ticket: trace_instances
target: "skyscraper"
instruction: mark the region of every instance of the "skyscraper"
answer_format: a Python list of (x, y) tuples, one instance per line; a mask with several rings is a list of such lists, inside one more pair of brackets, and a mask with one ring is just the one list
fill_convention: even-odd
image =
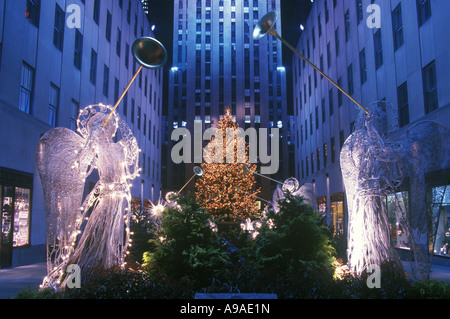
[[(0, 142), (2, 153), (0, 160), (0, 198), (5, 209), (0, 222), (2, 231), (0, 238), (0, 268), (36, 262), (45, 260), (46, 226), (46, 211), (41, 183), (35, 164), (35, 151), (41, 136), (54, 127), (65, 127), (76, 131), (78, 111), (87, 106), (100, 103), (114, 105), (139, 66), (133, 59), (130, 48), (137, 37), (152, 35), (151, 29), (139, 0), (117, 1), (79, 1), (75, 3), (80, 10), (73, 10), (61, 5), (61, 1), (49, 0), (4, 1), (0, 5), (0, 118)], [(138, 142), (141, 151), (139, 161), (142, 172), (140, 177), (134, 180), (131, 196), (157, 200), (160, 187), (160, 140), (162, 101), (162, 70), (150, 70), (145, 69), (140, 74), (116, 110), (126, 120)], [(95, 185), (95, 176), (87, 180), (87, 190)], [(73, 27), (72, 22), (71, 17), (79, 20), (81, 25)]]
[[(165, 136), (167, 142), (166, 163), (167, 189), (176, 189), (185, 183), (186, 179), (190, 177), (192, 171), (182, 164), (174, 164), (170, 157), (172, 145), (171, 133), (174, 128), (185, 127), (193, 132), (194, 121), (201, 121), (203, 129), (213, 126), (224, 113), (226, 108), (230, 108), (241, 128), (270, 128), (280, 128), (280, 169), (272, 178), (289, 178), (288, 165), (289, 124), (287, 110), (285, 69), (282, 64), (282, 52), (281, 43), (273, 37), (265, 37), (259, 40), (253, 40), (252, 36), (254, 27), (262, 16), (270, 11), (280, 12), (280, 0), (246, 0), (216, 1), (204, 0), (188, 1), (174, 0), (174, 11), (173, 65), (169, 75), (169, 106)], [(266, 196), (270, 196), (269, 186), (266, 181), (261, 181)], [(280, 20), (276, 25), (277, 32), (281, 34), (281, 25)]]
[[(366, 0), (348, 1), (315, 0), (296, 49), (302, 53), (361, 104), (367, 107), (376, 102), (382, 102), (377, 105), (389, 113), (385, 123), (392, 133), (391, 137), (403, 134), (420, 122), (437, 121), (446, 126), (450, 127), (450, 94), (449, 79), (450, 67), (447, 59), (450, 49), (447, 39), (450, 29), (447, 16), (450, 11), (449, 2), (425, 0), (419, 1), (370, 1)], [(353, 131), (360, 109), (310, 66), (295, 56), (293, 60), (294, 103), (296, 146), (296, 175), (302, 183), (314, 183), (318, 196), (318, 209), (327, 213), (330, 224), (337, 233), (345, 233), (348, 217), (344, 197), (344, 188), (339, 160), (340, 152), (345, 141)], [(450, 167), (436, 172), (425, 183), (430, 196), (447, 187)], [(449, 199), (439, 200), (442, 205), (439, 227), (442, 239), (449, 227), (445, 215), (450, 203)], [(409, 249), (400, 232), (393, 240), (400, 249)], [(413, 196), (406, 181), (400, 194), (404, 197)], [(435, 243), (426, 243), (439, 253), (439, 246), (443, 241), (435, 239)], [(396, 232), (396, 216), (390, 215), (392, 232)], [(371, 4), (380, 9), (378, 18), (370, 9)], [(432, 201), (429, 205), (431, 211)]]

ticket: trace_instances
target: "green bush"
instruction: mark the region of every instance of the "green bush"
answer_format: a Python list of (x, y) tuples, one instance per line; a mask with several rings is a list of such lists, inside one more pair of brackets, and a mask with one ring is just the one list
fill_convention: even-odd
[(268, 219), (274, 222), (272, 227), (269, 223), (264, 223), (259, 232), (259, 234), (249, 248), (243, 250), (243, 256), (247, 258), (247, 262), (253, 269), (275, 273), (286, 273), (293, 274), (299, 272), (324, 272), (330, 275), (334, 272), (333, 267), (336, 261), (334, 256), (335, 251), (330, 242), (330, 234), (321, 217), (319, 212), (314, 211), (313, 207), (304, 203), (303, 198), (286, 194), (285, 198), (279, 201), (280, 209), (279, 214), (271, 210), (268, 214)]
[(60, 298), (69, 299), (185, 299), (192, 298), (192, 287), (182, 282), (178, 282), (167, 280), (163, 281), (154, 279), (147, 273), (143, 271), (117, 270), (106, 273), (78, 289), (66, 289), (63, 293), (59, 293)]
[(450, 299), (450, 283), (434, 280), (429, 280), (425, 281), (416, 281), (412, 283), (409, 290), (408, 289), (407, 298), (418, 299)]
[(191, 282), (194, 287), (198, 287), (208, 285), (215, 278), (222, 280), (229, 276), (228, 265), (230, 261), (230, 257), (222, 246), (219, 237), (209, 226), (209, 214), (202, 209), (191, 195), (184, 197), (177, 197), (178, 207), (167, 207), (162, 214), (161, 230), (156, 232), (158, 239), (152, 239), (150, 243), (154, 244), (154, 249), (144, 254), (144, 268), (155, 277)]

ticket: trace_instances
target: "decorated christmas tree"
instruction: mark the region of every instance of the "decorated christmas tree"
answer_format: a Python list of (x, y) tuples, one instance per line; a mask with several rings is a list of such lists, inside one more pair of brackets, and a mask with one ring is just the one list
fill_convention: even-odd
[(256, 181), (254, 175), (249, 173), (243, 169), (246, 164), (251, 171), (256, 171), (256, 164), (249, 164), (248, 153), (248, 146), (243, 135), (243, 131), (233, 117), (229, 109), (227, 109), (225, 115), (221, 116), (214, 135), (212, 135), (210, 143), (204, 148), (204, 163), (202, 163), (203, 175), (197, 180), (196, 187), (196, 198), (200, 205), (206, 209), (212, 214), (213, 218), (228, 217), (231, 219), (242, 218), (248, 218), (256, 214), (258, 211), (256, 204), (256, 196), (260, 190), (255, 188)]

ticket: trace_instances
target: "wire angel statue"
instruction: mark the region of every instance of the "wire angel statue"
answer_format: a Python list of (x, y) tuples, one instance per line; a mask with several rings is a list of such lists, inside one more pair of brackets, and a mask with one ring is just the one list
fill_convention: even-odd
[[(136, 140), (127, 124), (115, 111), (108, 117), (112, 110), (111, 106), (99, 104), (86, 107), (80, 111), (77, 121), (77, 130), (78, 134), (66, 128), (58, 127), (51, 130), (42, 137), (36, 151), (36, 163), (43, 187), (47, 211), (47, 267), (48, 273), (40, 287), (64, 288), (70, 276), (66, 272), (68, 265), (77, 265), (81, 271), (81, 280), (85, 280), (97, 272), (123, 265), (127, 247), (129, 243), (129, 230), (131, 199), (131, 181), (139, 175), (138, 160), (140, 151)], [(97, 173), (98, 180), (90, 192), (84, 197), (87, 177)]]

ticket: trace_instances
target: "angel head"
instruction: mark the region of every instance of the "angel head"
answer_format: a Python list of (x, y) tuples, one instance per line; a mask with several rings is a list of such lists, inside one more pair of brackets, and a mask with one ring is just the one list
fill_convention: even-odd
[(112, 109), (110, 106), (100, 104), (87, 107), (81, 111), (78, 120), (78, 131), (84, 138), (92, 141), (107, 142), (111, 142), (111, 139), (117, 134), (119, 117), (115, 111), (108, 117)]

